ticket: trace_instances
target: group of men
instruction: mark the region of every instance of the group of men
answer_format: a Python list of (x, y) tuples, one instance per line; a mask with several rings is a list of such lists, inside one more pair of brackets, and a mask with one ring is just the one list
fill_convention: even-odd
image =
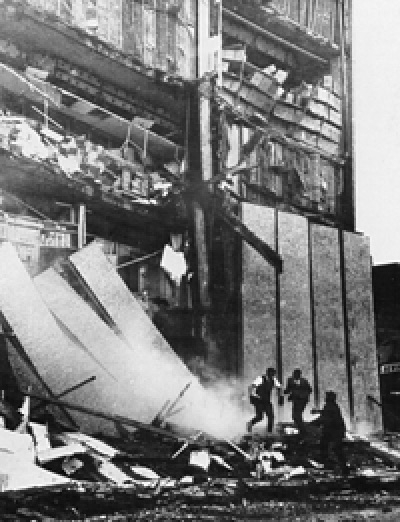
[[(250, 403), (254, 406), (255, 415), (247, 424), (247, 431), (251, 433), (253, 425), (261, 421), (265, 413), (267, 417), (267, 431), (272, 433), (274, 422), (274, 410), (272, 402), (272, 392), (275, 387), (278, 391), (278, 405), (282, 406), (284, 402), (284, 394), (288, 395), (288, 400), (292, 402), (292, 419), (301, 436), (305, 435), (306, 429), (303, 417), (304, 411), (309, 401), (312, 391), (312, 387), (306, 378), (302, 377), (302, 372), (298, 368), (294, 370), (292, 376), (288, 378), (286, 387), (283, 391), (282, 386), (276, 377), (276, 369), (269, 367), (264, 375), (258, 377), (249, 388), (250, 396)], [(320, 445), (321, 459), (327, 462), (329, 446), (336, 455), (343, 473), (347, 474), (347, 467), (343, 449), (343, 441), (346, 429), (344, 420), (336, 399), (336, 394), (332, 391), (326, 391), (325, 404), (322, 410), (314, 409), (310, 412), (321, 414), (312, 424), (321, 426), (322, 430)]]

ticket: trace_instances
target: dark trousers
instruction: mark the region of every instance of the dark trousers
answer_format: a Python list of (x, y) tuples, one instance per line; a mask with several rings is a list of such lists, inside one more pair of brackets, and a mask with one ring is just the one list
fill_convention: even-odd
[(270, 401), (267, 402), (260, 399), (255, 398), (251, 397), (250, 400), (251, 404), (255, 407), (255, 414), (254, 418), (249, 422), (253, 425), (261, 421), (265, 412), (267, 419), (267, 431), (272, 433), (274, 422), (274, 415), (273, 406)]
[(293, 399), (292, 406), (292, 418), (295, 425), (299, 430), (301, 434), (302, 433), (304, 432), (304, 426), (303, 414), (306, 407), (308, 401), (305, 399)]
[(336, 456), (342, 471), (347, 471), (347, 466), (346, 459), (344, 454), (343, 445), (343, 435), (340, 433), (331, 432), (327, 432), (323, 431), (320, 442), (320, 447), (321, 459), (326, 462), (328, 460), (329, 452), (329, 448), (331, 448), (332, 453)]

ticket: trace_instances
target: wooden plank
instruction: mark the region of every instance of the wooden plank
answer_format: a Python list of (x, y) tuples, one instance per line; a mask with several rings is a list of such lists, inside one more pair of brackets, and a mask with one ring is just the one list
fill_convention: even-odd
[(123, 51), (134, 55), (135, 49), (135, 38), (133, 22), (133, 6), (134, 0), (123, 0), (122, 5), (122, 47)]
[(325, 188), (325, 200), (324, 207), (326, 211), (331, 213), (335, 213), (336, 205), (336, 194), (335, 171), (335, 166), (329, 162), (321, 158), (321, 175)]
[(176, 20), (173, 14), (169, 13), (167, 19), (167, 60), (168, 66), (167, 71), (174, 73), (176, 72), (176, 43), (177, 39), (176, 34)]
[(206, 308), (210, 306), (209, 285), (209, 272), (208, 253), (206, 237), (206, 227), (204, 211), (200, 205), (196, 202), (193, 203), (194, 222), (196, 234), (195, 233), (198, 279), (200, 299), (200, 304)]
[[(306, 218), (293, 214), (278, 212), (278, 234), (279, 254), (283, 257), (284, 269), (280, 277), (280, 298), (283, 378), (285, 382), (295, 368), (300, 368), (307, 379), (312, 383), (313, 377), (313, 357), (311, 331), (311, 306), (308, 225)], [(285, 406), (285, 418), (291, 418), (290, 409), (290, 403)]]
[(381, 429), (381, 412), (378, 406), (367, 400), (367, 394), (379, 399), (379, 383), (372, 294), (372, 280), (369, 241), (367, 237), (344, 231), (343, 238), (345, 273), (346, 298), (348, 317), (348, 331), (350, 358), (354, 400), (354, 419), (357, 425), (376, 430)]
[[(266, 370), (266, 366), (277, 366), (276, 331), (276, 290), (275, 269), (256, 251), (244, 241), (242, 247), (242, 332), (243, 354), (243, 378), (249, 382)], [(241, 209), (243, 223), (255, 234), (261, 239), (271, 245), (275, 245), (275, 210), (271, 208), (242, 202)]]
[(183, 77), (187, 77), (187, 56), (190, 51), (190, 47), (187, 46), (187, 30), (185, 24), (184, 9), (183, 4), (180, 10), (176, 17), (176, 64), (177, 74)]
[(143, 58), (144, 64), (150, 67), (155, 67), (156, 31), (155, 0), (146, 0), (144, 7), (144, 54)]
[(108, 35), (108, 39), (111, 44), (120, 49), (122, 48), (122, 0), (113, 0), (109, 2), (108, 11), (109, 22)]
[(144, 56), (144, 23), (143, 10), (144, 12), (143, 4), (144, 0), (133, 0), (133, 33), (135, 37), (134, 50), (134, 55), (143, 62)]
[(341, 283), (340, 272), (339, 237), (338, 230), (333, 228), (311, 224), (312, 285), (315, 325), (316, 364), (317, 368), (319, 399), (322, 406), (326, 390), (336, 391), (338, 398), (338, 402), (347, 420), (349, 419), (349, 401), (345, 346)]
[(109, 6), (110, 0), (97, 0), (96, 5), (97, 16), (98, 26), (97, 35), (101, 38), (108, 42), (110, 41), (110, 33), (109, 29), (111, 13), (109, 11)]
[(167, 30), (167, 10), (170, 3), (163, 0), (156, 0), (156, 42), (155, 65), (158, 68), (166, 72), (168, 71), (167, 62), (168, 37)]

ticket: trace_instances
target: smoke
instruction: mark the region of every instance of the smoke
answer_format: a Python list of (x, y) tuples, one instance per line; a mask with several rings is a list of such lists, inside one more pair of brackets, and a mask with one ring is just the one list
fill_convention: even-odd
[(247, 421), (252, 417), (252, 408), (249, 404), (246, 390), (247, 385), (243, 380), (233, 377), (225, 376), (216, 368), (203, 362), (199, 364), (201, 368), (200, 377), (204, 385), (191, 387), (182, 400), (183, 410), (174, 420), (177, 424), (205, 432), (218, 438), (234, 439), (242, 435), (245, 431)]

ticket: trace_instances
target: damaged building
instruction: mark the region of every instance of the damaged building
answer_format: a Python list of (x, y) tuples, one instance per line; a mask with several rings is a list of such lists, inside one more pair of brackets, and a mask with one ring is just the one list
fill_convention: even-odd
[[(194, 373), (206, 389), (220, 380), (233, 382), (238, 397), (266, 366), (276, 366), (279, 379), (285, 381), (298, 366), (314, 387), (310, 406), (320, 406), (327, 389), (334, 389), (347, 420), (368, 431), (381, 428), (381, 408), (367, 397), (379, 399), (369, 241), (355, 230), (351, 81), (351, 1), (346, 1), (126, 0), (6, 0), (0, 3), (0, 186), (1, 190), (0, 305), (3, 323), (2, 345), (20, 387), (33, 386), (48, 396), (58, 396), (79, 382), (96, 379), (67, 397), (107, 412), (119, 406), (119, 414), (149, 421), (156, 412), (156, 401), (150, 411), (142, 411), (116, 387), (112, 394), (99, 400), (99, 391), (116, 376), (129, 380), (128, 367), (141, 367), (128, 347), (137, 349), (149, 365), (133, 373), (147, 394), (148, 367), (155, 364), (154, 374), (174, 397)], [(280, 421), (290, 420), (289, 405), (279, 411)], [(52, 365), (48, 355), (55, 344), (58, 348)], [(56, 372), (57, 367), (65, 369), (73, 359), (73, 371)], [(108, 346), (113, 345), (120, 355), (114, 357)], [(76, 414), (74, 422), (87, 420)]]

